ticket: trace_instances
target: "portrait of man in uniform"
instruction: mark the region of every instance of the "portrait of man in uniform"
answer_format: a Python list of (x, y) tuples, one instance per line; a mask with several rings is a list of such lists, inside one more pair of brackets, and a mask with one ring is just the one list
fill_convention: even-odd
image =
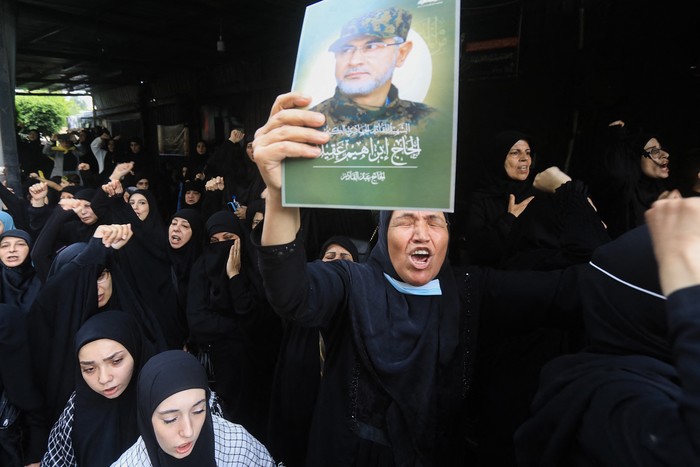
[(395, 124), (406, 123), (416, 126), (420, 125), (436, 110), (422, 103), (399, 99), (399, 90), (392, 82), (395, 69), (402, 66), (413, 49), (413, 44), (407, 37), (411, 26), (412, 14), (404, 9), (393, 7), (374, 11), (352, 19), (343, 26), (340, 37), (331, 44), (328, 50), (334, 54), (336, 87), (334, 95), (311, 109), (326, 114), (328, 128), (382, 120)]
[(283, 203), (301, 207), (372, 209), (407, 207), (452, 210), (456, 158), (456, 114), (458, 99), (459, 27), (459, 6), (457, 0), (442, 0), (419, 5), (413, 0), (323, 0), (307, 7), (300, 39), (292, 89), (309, 98), (304, 108), (322, 114), (326, 120), (320, 128), (330, 136), (316, 158), (285, 161)]

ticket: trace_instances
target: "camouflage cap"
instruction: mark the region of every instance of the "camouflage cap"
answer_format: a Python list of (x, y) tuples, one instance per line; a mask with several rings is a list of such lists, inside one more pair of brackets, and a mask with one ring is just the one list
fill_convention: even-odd
[(367, 36), (373, 36), (381, 38), (385, 38), (400, 37), (405, 40), (411, 26), (412, 14), (406, 10), (394, 7), (385, 9), (377, 10), (359, 17), (352, 19), (342, 27), (340, 38), (333, 42), (328, 50), (332, 52), (336, 52), (349, 41), (358, 37)]

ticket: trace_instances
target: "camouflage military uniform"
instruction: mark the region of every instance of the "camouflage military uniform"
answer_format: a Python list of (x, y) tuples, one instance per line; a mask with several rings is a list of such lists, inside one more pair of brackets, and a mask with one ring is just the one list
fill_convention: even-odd
[(398, 99), (398, 89), (392, 84), (387, 97), (388, 104), (376, 110), (368, 109), (359, 106), (337, 89), (334, 96), (315, 106), (311, 110), (322, 113), (326, 116), (326, 122), (325, 129), (332, 132), (333, 128), (339, 128), (362, 124), (369, 124), (379, 121), (385, 121), (395, 125), (410, 123), (412, 128), (422, 128), (429, 119), (427, 117), (434, 113), (435, 109), (422, 103)]

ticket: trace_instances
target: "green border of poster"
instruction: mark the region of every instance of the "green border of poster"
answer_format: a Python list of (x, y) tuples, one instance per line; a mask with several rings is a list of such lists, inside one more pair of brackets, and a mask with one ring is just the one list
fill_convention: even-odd
[(283, 168), (283, 204), (287, 206), (374, 209), (424, 209), (454, 211), (459, 54), (459, 0), (394, 0), (368, 1), (326, 0), (307, 7), (301, 35), (292, 89), (313, 97), (312, 107), (332, 97), (335, 89), (334, 54), (327, 49), (339, 36), (344, 25), (371, 12), (396, 7), (412, 13), (411, 26), (407, 39), (414, 45), (403, 66), (395, 68), (392, 82), (399, 90), (399, 99), (426, 104), (433, 110), (429, 118), (421, 120), (420, 124), (406, 125), (390, 117), (367, 123), (326, 127), (333, 137), (324, 147), (321, 157), (312, 160), (286, 159)]

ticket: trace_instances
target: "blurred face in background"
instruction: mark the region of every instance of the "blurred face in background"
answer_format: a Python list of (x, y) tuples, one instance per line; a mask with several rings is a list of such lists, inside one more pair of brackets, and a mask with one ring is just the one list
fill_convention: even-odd
[(185, 203), (188, 205), (192, 205), (196, 204), (200, 201), (201, 197), (202, 196), (200, 192), (195, 190), (188, 190), (185, 194)]

